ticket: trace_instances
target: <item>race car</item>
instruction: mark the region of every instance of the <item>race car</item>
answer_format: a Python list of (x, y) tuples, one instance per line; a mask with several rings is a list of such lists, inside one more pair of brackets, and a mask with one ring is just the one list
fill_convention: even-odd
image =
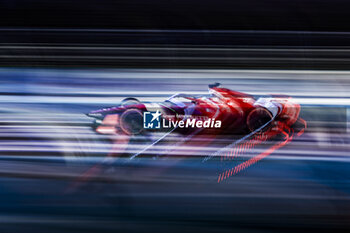
[(168, 163), (172, 164), (188, 156), (202, 158), (203, 162), (213, 159), (231, 162), (223, 164), (223, 168), (218, 168), (218, 178), (217, 182), (221, 182), (230, 177), (237, 174), (266, 157), (278, 149), (288, 144), (293, 138), (301, 136), (306, 128), (306, 121), (299, 117), (301, 106), (288, 96), (278, 95), (271, 95), (259, 97), (221, 87), (219, 83), (209, 84), (209, 91), (207, 95), (196, 96), (179, 93), (173, 95), (162, 102), (142, 102), (135, 98), (126, 98), (118, 106), (92, 111), (86, 115), (95, 119), (93, 128), (99, 134), (112, 134), (112, 147), (107, 156), (106, 163), (111, 163), (111, 158), (127, 158), (127, 162), (139, 157), (143, 158), (150, 157), (154, 159), (171, 157)]
[[(127, 98), (122, 101), (120, 105), (89, 112), (87, 116), (94, 118), (94, 128), (98, 133), (105, 134), (114, 134), (137, 135), (157, 131), (175, 131), (184, 134), (190, 133), (195, 130), (200, 129), (201, 133), (212, 132), (218, 133), (245, 134), (263, 129), (275, 122), (283, 123), (287, 127), (291, 127), (298, 119), (300, 111), (300, 105), (294, 102), (291, 97), (278, 95), (272, 95), (265, 97), (255, 98), (251, 95), (221, 87), (219, 83), (209, 85), (209, 95), (198, 96), (183, 94), (174, 94), (163, 102), (155, 103), (140, 102), (137, 98)], [(147, 117), (151, 117), (148, 123), (145, 122)]]

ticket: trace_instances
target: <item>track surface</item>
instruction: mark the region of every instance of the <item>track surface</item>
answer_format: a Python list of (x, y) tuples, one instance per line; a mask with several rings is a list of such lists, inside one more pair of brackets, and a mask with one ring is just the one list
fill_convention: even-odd
[[(51, 232), (137, 231), (176, 232), (229, 232), (239, 230), (244, 232), (301, 231), (319, 230), (324, 231), (333, 229), (344, 230), (349, 228), (350, 206), (350, 173), (348, 116), (350, 103), (350, 72), (311, 71), (183, 70), (98, 69), (0, 69), (1, 82), (0, 89), (0, 198), (1, 232), (19, 232), (26, 227), (28, 232), (46, 232), (49, 226)], [(115, 105), (126, 97), (133, 96), (145, 101), (160, 101), (177, 92), (200, 94), (206, 93), (207, 83), (220, 82), (226, 87), (256, 95), (267, 95), (271, 93), (281, 93), (293, 96), (302, 106), (302, 117), (307, 120), (309, 127), (303, 135), (251, 167), (221, 183), (217, 182), (219, 168), (232, 166), (233, 161), (223, 161), (213, 159), (203, 163), (201, 153), (183, 154), (189, 158), (161, 157), (157, 159), (141, 157), (131, 161), (126, 158), (111, 160), (105, 165), (91, 169), (96, 163), (100, 163), (121, 137), (97, 135), (90, 128), (90, 120), (83, 114), (95, 109)], [(136, 140), (128, 149), (135, 152), (145, 146), (144, 142)], [(87, 170), (93, 174), (89, 182), (81, 182)], [(204, 149), (211, 152), (220, 149), (221, 143)]]

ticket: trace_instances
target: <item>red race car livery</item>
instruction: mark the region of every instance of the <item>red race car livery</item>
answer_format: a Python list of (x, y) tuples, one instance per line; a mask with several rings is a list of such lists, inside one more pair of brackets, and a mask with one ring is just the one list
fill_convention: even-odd
[[(127, 98), (118, 106), (90, 112), (87, 116), (95, 118), (94, 127), (98, 133), (107, 134), (119, 134), (134, 135), (157, 130), (169, 131), (169, 129), (185, 134), (189, 133), (197, 128), (202, 128), (201, 133), (209, 132), (239, 134), (245, 134), (256, 131), (267, 124), (275, 122), (281, 122), (287, 127), (291, 127), (298, 119), (300, 111), (300, 105), (294, 102), (291, 97), (274, 95), (267, 97), (261, 97), (256, 99), (251, 95), (219, 87), (219, 84), (209, 85), (209, 95), (205, 96), (194, 96), (183, 94), (175, 94), (163, 102), (157, 103), (142, 103), (138, 100), (134, 98)], [(157, 113), (160, 117), (160, 126), (156, 127), (146, 127), (145, 122), (145, 113)]]

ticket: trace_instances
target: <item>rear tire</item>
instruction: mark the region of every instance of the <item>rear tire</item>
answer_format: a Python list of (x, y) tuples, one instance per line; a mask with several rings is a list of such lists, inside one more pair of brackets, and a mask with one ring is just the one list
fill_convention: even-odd
[(252, 132), (258, 129), (268, 122), (273, 118), (272, 114), (266, 109), (261, 107), (257, 107), (259, 108), (256, 108), (249, 113), (247, 119), (247, 125), (250, 131)]

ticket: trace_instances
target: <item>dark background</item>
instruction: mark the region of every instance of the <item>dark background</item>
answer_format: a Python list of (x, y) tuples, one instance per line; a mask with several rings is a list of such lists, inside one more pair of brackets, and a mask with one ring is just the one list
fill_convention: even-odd
[(278, 0), (261, 1), (257, 0), (242, 0), (238, 1), (226, 0), (207, 1), (193, 0), (162, 1), (150, 0), (109, 1), (105, 0), (46, 1), (14, 0), (0, 1), (0, 66), (59, 67), (114, 67), (123, 68), (127, 67), (174, 68), (241, 68), (264, 69), (349, 69), (350, 65), (349, 45), (350, 46), (349, 2), (344, 0), (327, 1), (319, 0), (296, 0), (292, 1)]
[(88, 0), (84, 1), (80, 0), (71, 1), (63, 0), (53, 0), (49, 1), (41, 0), (8, 0), (1, 1), (0, 22), (0, 27), (39, 28), (102, 28), (125, 29), (189, 29), (212, 30), (280, 30), (325, 31), (349, 31), (350, 27), (349, 20), (349, 1), (343, 0), (326, 1), (322, 0), (295, 0), (291, 1), (279, 0), (267, 0), (263, 1), (257, 0), (208, 0), (204, 1), (198, 0), (166, 0), (162, 1), (152, 0)]

